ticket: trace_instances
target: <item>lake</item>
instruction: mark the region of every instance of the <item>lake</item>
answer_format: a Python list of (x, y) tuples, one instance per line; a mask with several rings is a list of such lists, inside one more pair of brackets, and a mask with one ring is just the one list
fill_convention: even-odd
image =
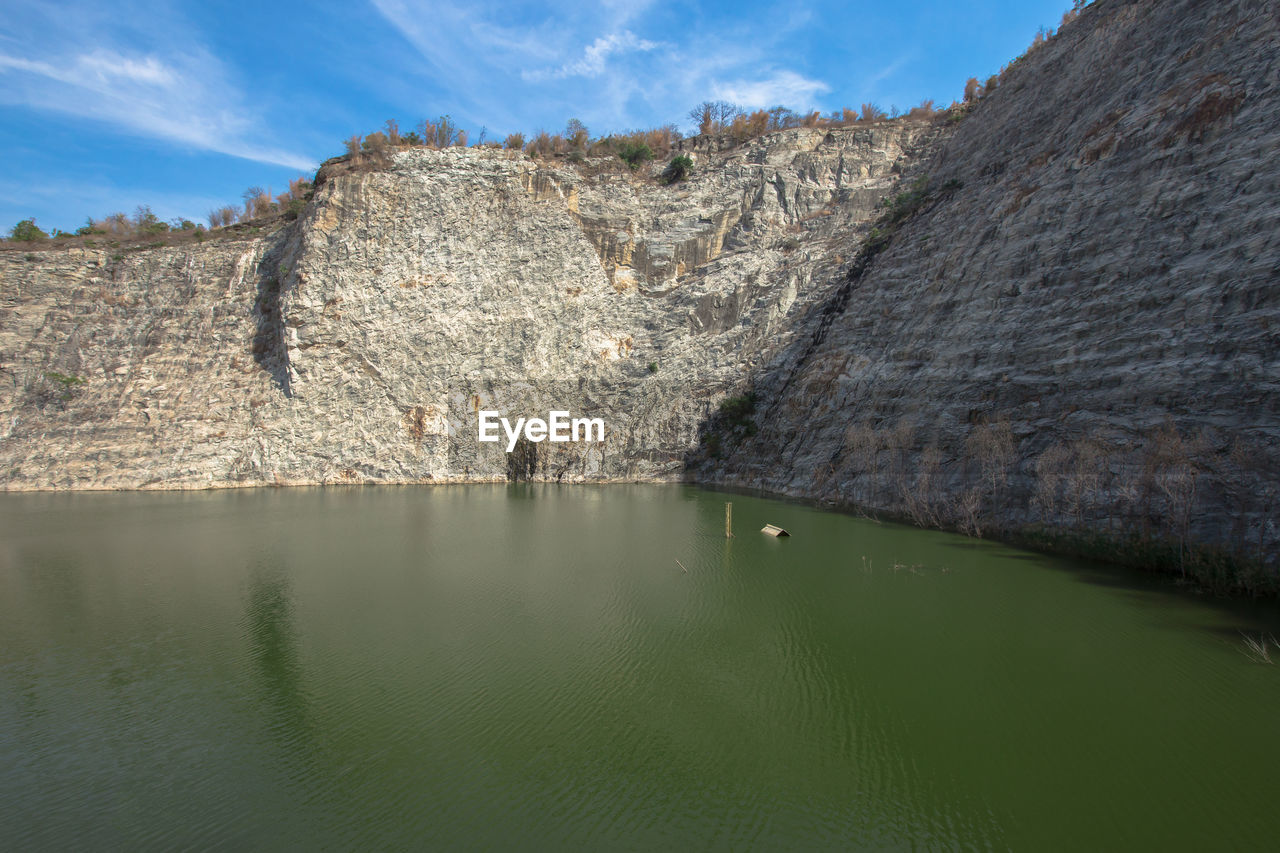
[[(367, 487), (186, 493), (0, 494), (0, 849), (882, 849), (1266, 849), (1280, 836), (1276, 775), (1280, 763), (1280, 667), (1251, 658), (1240, 633), (1280, 633), (1274, 604), (1213, 599), (1128, 571), (776, 501), (680, 486), (517, 486)], [(724, 539), (724, 502), (732, 500), (735, 538)], [(778, 540), (758, 532), (767, 521), (791, 530)]]

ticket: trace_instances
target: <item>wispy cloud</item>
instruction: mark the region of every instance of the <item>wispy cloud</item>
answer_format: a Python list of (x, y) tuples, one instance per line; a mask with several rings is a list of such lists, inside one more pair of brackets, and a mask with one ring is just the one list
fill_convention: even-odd
[(731, 99), (748, 106), (806, 106), (831, 89), (827, 83), (778, 62), (778, 44), (811, 19), (804, 8), (792, 8), (771, 24), (724, 28), (717, 25), (689, 25), (690, 16), (701, 12), (669, 3), (611, 2), (578, 6), (534, 2), (522, 5), (518, 15), (456, 0), (370, 0), (376, 9), (426, 61), (419, 72), (475, 119), (513, 130), (530, 130), (544, 125), (546, 115), (576, 116), (601, 129), (614, 130), (668, 122), (707, 97)]
[(892, 77), (905, 67), (915, 56), (914, 52), (901, 55), (883, 68), (866, 79), (865, 83), (868, 85), (876, 84)]
[(610, 55), (632, 51), (650, 51), (660, 47), (659, 43), (639, 38), (627, 29), (598, 38), (590, 45), (586, 47), (581, 57), (554, 70), (526, 70), (521, 73), (523, 79), (533, 81), (564, 78), (573, 76), (598, 77), (605, 72), (606, 62)]
[(66, 24), (63, 32), (34, 31), (29, 39), (9, 37), (0, 51), (0, 105), (56, 112), (105, 123), (125, 132), (259, 162), (306, 170), (315, 167), (313, 159), (272, 143), (264, 123), (256, 120), (245, 95), (229, 82), (227, 71), (216, 57), (188, 38), (181, 51), (164, 51), (122, 43), (115, 46), (109, 28), (86, 33), (70, 9), (65, 17), (45, 16), (44, 26)]
[(765, 77), (752, 80), (735, 80), (722, 83), (717, 82), (712, 85), (713, 97), (718, 100), (724, 100), (749, 108), (765, 108), (777, 105), (790, 105), (797, 108), (805, 108), (812, 105), (816, 96), (830, 91), (832, 87), (820, 80), (810, 79), (790, 70), (779, 70)]

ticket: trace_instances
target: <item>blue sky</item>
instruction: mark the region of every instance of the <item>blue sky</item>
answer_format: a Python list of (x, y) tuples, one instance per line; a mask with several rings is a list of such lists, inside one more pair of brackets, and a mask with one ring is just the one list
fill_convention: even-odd
[(987, 77), (1025, 49), (1040, 26), (1055, 27), (1071, 0), (1000, 0), (960, 4), (941, 0), (748, 2), (481, 2), (457, 0), (355, 0), (297, 3), (166, 2), (65, 0), (11, 4), (0, 20), (0, 159), (0, 231), (32, 215), (41, 227), (71, 230), (93, 217), (148, 204), (164, 219), (182, 216), (203, 222), (209, 209), (238, 201), (243, 190), (254, 184), (282, 191), (291, 177), (310, 175), (321, 160), (341, 152), (343, 138), (377, 129), (390, 117), (408, 131), (421, 119), (449, 113), (471, 136), (561, 130), (570, 117), (580, 118), (595, 135), (674, 122), (689, 130), (688, 110), (705, 99), (722, 99), (753, 107), (833, 110), (869, 102), (906, 109), (928, 97), (944, 105), (959, 96), (967, 76)]

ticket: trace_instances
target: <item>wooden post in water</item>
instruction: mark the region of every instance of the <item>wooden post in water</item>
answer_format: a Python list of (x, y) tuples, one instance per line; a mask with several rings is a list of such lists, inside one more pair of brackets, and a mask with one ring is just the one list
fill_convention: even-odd
[(727, 539), (733, 538), (732, 529), (732, 502), (726, 502), (725, 523), (725, 534)]

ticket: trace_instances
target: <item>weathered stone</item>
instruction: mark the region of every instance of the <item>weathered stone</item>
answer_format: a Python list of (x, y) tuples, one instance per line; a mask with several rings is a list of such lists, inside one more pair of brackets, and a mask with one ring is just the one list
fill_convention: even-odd
[[(5, 420), (0, 479), (4, 488), (183, 488), (261, 484), (502, 480), (512, 473), (562, 481), (678, 478), (714, 403), (789, 340), (792, 319), (833, 286), (832, 270), (910, 155), (939, 133), (928, 122), (839, 131), (791, 130), (721, 153), (704, 153), (690, 180), (668, 187), (655, 180), (661, 163), (638, 175), (597, 164), (550, 166), (507, 152), (471, 149), (401, 151), (385, 170), (340, 173), (323, 182), (305, 215), (291, 227), (257, 240), (211, 240), (200, 246), (140, 251), (109, 262), (100, 254), (45, 251), (33, 263), (6, 252), (0, 338), (7, 388), (0, 404)], [(476, 442), (480, 408), (538, 417), (555, 408), (606, 419), (604, 444), (538, 444), (512, 469), (503, 446)], [(50, 372), (84, 379), (67, 390), (46, 378)]]
[[(761, 430), (725, 460), (705, 460), (698, 476), (792, 494), (841, 501), (964, 526), (967, 500), (976, 501), (987, 521), (1006, 528), (1034, 522), (1108, 530), (1149, 529), (1275, 558), (1280, 487), (1280, 173), (1280, 103), (1274, 55), (1280, 22), (1266, 3), (1098, 2), (1044, 46), (1026, 57), (921, 165), (937, 188), (958, 180), (963, 188), (941, 193), (903, 228), (847, 291), (809, 314), (795, 344), (756, 376)], [(1007, 483), (983, 486), (984, 423), (1007, 424), (1016, 445)]]

